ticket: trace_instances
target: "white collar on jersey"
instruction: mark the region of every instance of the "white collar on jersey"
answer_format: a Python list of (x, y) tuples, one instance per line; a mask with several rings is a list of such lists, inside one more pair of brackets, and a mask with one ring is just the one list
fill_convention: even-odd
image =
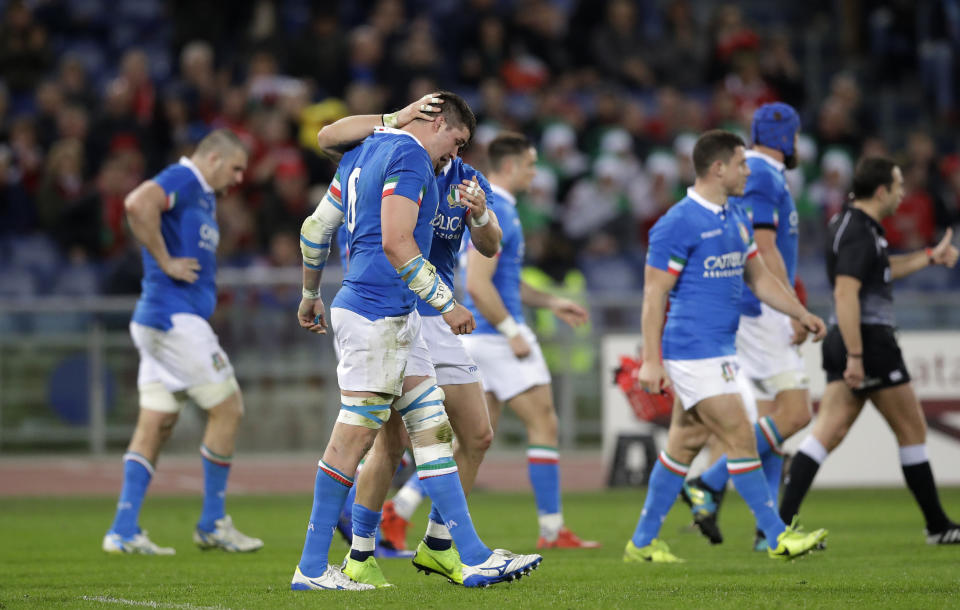
[(695, 191), (693, 187), (688, 187), (687, 192), (687, 196), (702, 206), (715, 214), (721, 214), (726, 212), (727, 207), (726, 205), (722, 206), (709, 201)]
[(446, 175), (450, 170), (452, 167), (453, 161), (452, 159), (447, 162), (447, 163), (441, 170), (440, 174)]
[(374, 129), (374, 134), (381, 133), (386, 133), (398, 135), (403, 135), (408, 136), (416, 141), (418, 145), (419, 145), (426, 150), (422, 143), (412, 134), (406, 131), (398, 129), (382, 126), (375, 126)]
[(516, 206), (516, 197), (511, 193), (505, 189), (495, 184), (491, 183), (491, 188), (494, 193), (495, 194), (509, 202), (511, 205)]
[(776, 169), (780, 172), (784, 172), (785, 168), (784, 163), (780, 162), (766, 154), (755, 150), (747, 150), (744, 155), (748, 158), (759, 158)]
[(214, 193), (214, 189), (208, 184), (197, 166), (187, 157), (181, 156), (178, 163), (190, 169), (194, 174), (201, 185), (201, 186), (206, 193)]

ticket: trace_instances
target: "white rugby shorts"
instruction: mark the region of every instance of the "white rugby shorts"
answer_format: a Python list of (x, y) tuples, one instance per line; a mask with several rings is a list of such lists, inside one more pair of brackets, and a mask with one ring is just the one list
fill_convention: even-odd
[(709, 397), (726, 394), (741, 394), (736, 380), (739, 367), (736, 355), (711, 358), (683, 360), (664, 360), (664, 366), (673, 386), (675, 393), (680, 399), (685, 410), (689, 410), (701, 401)]
[(174, 398), (173, 393), (185, 391), (200, 407), (207, 409), (214, 407), (239, 389), (235, 379), (234, 370), (214, 331), (204, 318), (190, 313), (176, 313), (171, 316), (172, 327), (166, 331), (131, 322), (129, 326), (131, 336), (139, 354), (138, 385), (141, 407), (164, 412), (178, 412), (183, 405), (182, 401)]
[(435, 371), (438, 385), (454, 385), (475, 383), (481, 381), (479, 368), (468, 353), (460, 336), (454, 335), (448, 324), (443, 320), (442, 316), (421, 316), (422, 333), (428, 349)]
[(506, 337), (500, 334), (476, 334), (462, 335), (461, 338), (468, 353), (479, 367), (483, 387), (485, 391), (492, 392), (499, 401), (505, 402), (535, 386), (551, 384), (550, 374), (540, 346), (534, 333), (526, 324), (520, 324), (519, 328), (522, 335), (530, 345), (532, 351), (526, 358), (520, 359), (515, 356)]
[(772, 401), (780, 391), (791, 389), (805, 389), (809, 387), (809, 381), (805, 372), (805, 368), (797, 346), (792, 345), (793, 331), (789, 316), (777, 311), (765, 304), (761, 304), (761, 315), (756, 317), (746, 316), (740, 317), (736, 341), (737, 356), (746, 376), (750, 380), (754, 395), (759, 400)]
[(434, 370), (421, 330), (421, 318), (416, 311), (406, 315), (387, 317), (370, 320), (352, 311), (339, 307), (330, 309), (331, 325), (340, 358), (337, 368), (338, 385), (341, 390), (375, 392), (401, 396), (404, 376), (434, 376)]

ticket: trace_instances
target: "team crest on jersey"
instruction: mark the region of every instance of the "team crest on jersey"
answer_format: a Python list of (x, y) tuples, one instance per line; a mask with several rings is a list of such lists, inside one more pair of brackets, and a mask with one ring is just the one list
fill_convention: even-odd
[(460, 192), (456, 184), (450, 185), (450, 190), (447, 197), (447, 202), (451, 208), (462, 207), (466, 208), (467, 206), (465, 202), (461, 201), (461, 197)]
[(724, 380), (728, 382), (734, 382), (736, 375), (736, 369), (735, 364), (729, 361), (725, 361), (721, 363), (721, 373)]
[(227, 366), (226, 362), (221, 354), (218, 352), (212, 354), (212, 361), (215, 371), (219, 371), (223, 370)]
[(742, 239), (745, 245), (748, 245), (750, 242), (750, 238), (749, 233), (747, 229), (743, 223), (738, 222), (738, 228)]

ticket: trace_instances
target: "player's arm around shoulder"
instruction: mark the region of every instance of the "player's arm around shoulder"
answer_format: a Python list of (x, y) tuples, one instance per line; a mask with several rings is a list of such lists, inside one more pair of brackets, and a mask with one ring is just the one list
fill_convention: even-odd
[(197, 281), (200, 265), (196, 258), (188, 257), (171, 257), (162, 236), (161, 229), (161, 215), (170, 209), (171, 201), (164, 189), (154, 180), (146, 180), (127, 195), (124, 201), (125, 211), (131, 230), (135, 236), (151, 255), (164, 273), (175, 280), (191, 283)]
[(400, 128), (416, 119), (432, 120), (440, 109), (439, 105), (444, 102), (432, 92), (397, 112), (383, 115), (358, 115), (346, 117), (324, 127), (318, 132), (317, 139), (320, 150), (332, 160), (339, 161), (345, 152), (357, 145), (364, 139), (372, 134), (377, 127)]

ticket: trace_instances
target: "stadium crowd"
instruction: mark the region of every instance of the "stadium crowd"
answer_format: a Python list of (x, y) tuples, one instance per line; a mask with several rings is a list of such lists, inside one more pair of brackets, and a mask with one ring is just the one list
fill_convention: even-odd
[[(227, 127), (238, 133), (252, 153), (244, 184), (219, 200), (221, 266), (298, 267), (297, 228), (323, 194), (335, 168), (316, 149), (316, 132), (324, 125), (348, 114), (373, 114), (395, 109), (432, 90), (451, 89), (467, 97), (481, 124), (465, 159), (483, 169), (485, 144), (503, 127), (524, 132), (536, 141), (540, 156), (536, 179), (518, 206), (527, 236), (527, 262), (557, 279), (578, 267), (592, 291), (640, 289), (648, 229), (693, 181), (691, 154), (697, 133), (719, 126), (747, 134), (753, 109), (766, 101), (783, 100), (800, 110), (803, 121), (798, 170), (787, 173), (801, 216), (801, 276), (812, 290), (826, 290), (822, 248), (825, 224), (848, 197), (854, 164), (865, 153), (892, 154), (904, 169), (907, 194), (897, 215), (886, 222), (891, 251), (930, 246), (946, 226), (960, 226), (960, 119), (955, 100), (960, 44), (960, 9), (951, 0), (834, 2), (815, 0), (788, 6), (752, 0), (721, 5), (699, 0), (608, 0), (602, 3), (567, 0), (381, 0), (373, 1), (235, 0), (227, 11), (216, 0), (109, 2), (98, 0), (0, 0), (0, 297), (137, 293), (139, 289), (139, 250), (124, 220), (123, 198), (135, 185), (186, 153), (212, 128)], [(945, 269), (918, 277), (915, 289), (960, 289), (960, 272)]]

